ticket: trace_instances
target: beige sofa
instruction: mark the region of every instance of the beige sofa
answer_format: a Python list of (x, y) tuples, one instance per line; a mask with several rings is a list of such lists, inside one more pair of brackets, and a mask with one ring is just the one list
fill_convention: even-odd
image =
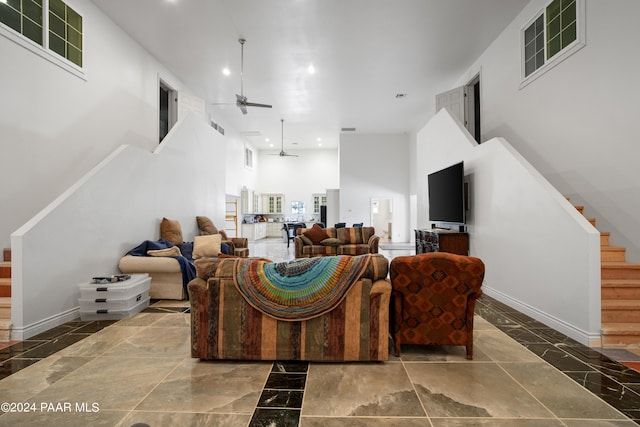
[(152, 257), (125, 255), (119, 262), (119, 268), (121, 272), (127, 274), (148, 273), (151, 278), (151, 281), (149, 294), (151, 299), (166, 299), (181, 300), (185, 299), (182, 274), (179, 262), (175, 258), (167, 257)]

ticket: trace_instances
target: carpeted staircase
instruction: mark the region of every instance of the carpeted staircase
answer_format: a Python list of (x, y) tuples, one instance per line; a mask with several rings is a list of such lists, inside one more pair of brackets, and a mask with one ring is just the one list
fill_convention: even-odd
[(10, 341), (11, 321), (11, 250), (6, 248), (3, 251), (3, 260), (0, 264), (0, 341)]
[[(640, 264), (626, 262), (626, 248), (610, 245), (610, 232), (601, 232), (601, 310), (602, 346), (612, 348), (640, 348)], [(587, 218), (592, 225), (596, 226), (596, 220), (592, 218)], [(582, 214), (585, 207), (576, 206)]]

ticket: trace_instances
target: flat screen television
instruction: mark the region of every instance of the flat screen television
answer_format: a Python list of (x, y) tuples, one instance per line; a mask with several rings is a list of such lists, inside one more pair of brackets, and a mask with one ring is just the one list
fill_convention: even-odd
[(429, 220), (432, 222), (440, 222), (461, 224), (465, 224), (464, 175), (464, 162), (460, 162), (446, 168), (432, 173), (428, 175)]

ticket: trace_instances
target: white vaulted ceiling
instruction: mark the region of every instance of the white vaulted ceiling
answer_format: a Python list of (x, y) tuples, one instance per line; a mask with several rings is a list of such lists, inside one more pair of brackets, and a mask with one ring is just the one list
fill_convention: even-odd
[[(342, 127), (354, 127), (358, 133), (400, 133), (418, 130), (435, 113), (435, 95), (448, 89), (527, 4), (528, 0), (168, 0), (94, 0), (92, 1), (207, 103), (235, 103), (235, 94), (240, 92), (240, 38), (246, 38), (244, 53), (244, 95), (252, 102), (272, 104), (272, 109), (250, 108), (246, 116), (234, 105), (210, 106), (210, 117), (225, 127), (230, 126), (241, 132), (254, 133), (249, 139), (258, 149), (269, 149), (264, 138), (270, 138), (277, 152), (280, 144), (280, 118), (285, 119), (285, 150), (318, 148), (318, 138), (322, 139), (323, 148), (336, 148)], [(226, 67), (232, 72), (228, 77), (221, 72)], [(307, 72), (311, 64), (316, 73)], [(407, 94), (397, 99), (396, 94)]]

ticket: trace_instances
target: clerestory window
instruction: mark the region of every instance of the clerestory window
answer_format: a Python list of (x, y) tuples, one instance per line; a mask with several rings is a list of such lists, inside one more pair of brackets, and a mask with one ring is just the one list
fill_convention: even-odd
[(32, 51), (41, 55), (52, 53), (63, 58), (67, 62), (73, 64), (81, 69), (83, 65), (83, 18), (79, 13), (61, 0), (0, 0), (0, 33)]
[(525, 85), (584, 46), (585, 44), (584, 0), (551, 0), (545, 8), (535, 15), (522, 30), (522, 83)]

